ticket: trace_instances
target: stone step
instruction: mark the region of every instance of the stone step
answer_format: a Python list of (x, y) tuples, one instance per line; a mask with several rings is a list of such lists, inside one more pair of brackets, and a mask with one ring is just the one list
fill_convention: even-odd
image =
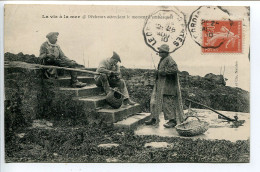
[(104, 92), (102, 88), (100, 87), (95, 86), (97, 85), (90, 85), (86, 86), (82, 88), (69, 88), (63, 87), (58, 89), (61, 90), (59, 91), (66, 92), (66, 94), (71, 96), (74, 97), (87, 97), (96, 96), (102, 94)]
[(141, 106), (138, 104), (134, 104), (136, 105), (129, 105), (121, 107), (118, 109), (108, 108), (104, 108), (97, 111), (100, 117), (107, 123), (114, 123), (122, 120), (127, 118), (128, 117), (133, 115), (134, 114), (141, 112)]
[(106, 105), (106, 98), (105, 94), (103, 95), (88, 97), (81, 97), (77, 99), (79, 101), (89, 108), (94, 109), (99, 108), (97, 107), (101, 107), (105, 105)]
[(114, 127), (117, 128), (131, 129), (135, 129), (138, 125), (145, 123), (143, 122), (149, 119), (151, 115), (151, 113), (139, 113), (137, 114), (136, 114), (125, 119), (121, 121), (119, 121), (115, 123), (114, 122)]
[[(71, 83), (70, 84), (71, 77), (60, 77), (59, 79), (58, 77), (58, 81), (61, 87), (69, 87)], [(89, 84), (87, 85), (95, 84), (95, 81), (93, 77), (87, 76), (78, 76), (78, 80), (82, 82)]]

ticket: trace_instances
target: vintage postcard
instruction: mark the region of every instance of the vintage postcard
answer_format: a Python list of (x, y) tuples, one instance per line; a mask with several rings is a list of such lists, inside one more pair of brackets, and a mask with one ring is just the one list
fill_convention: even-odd
[(250, 163), (250, 8), (246, 6), (172, 6), (60, 5), (34, 5), (10, 4), (4, 6), (4, 77), (5, 93), (4, 97), (5, 133), (5, 162), (10, 163), (30, 162), (81, 163), (215, 163)]

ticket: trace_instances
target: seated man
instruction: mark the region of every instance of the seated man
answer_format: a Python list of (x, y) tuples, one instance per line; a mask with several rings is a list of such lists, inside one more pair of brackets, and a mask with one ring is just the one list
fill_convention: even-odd
[(96, 72), (100, 73), (100, 75), (96, 75), (94, 78), (97, 86), (101, 86), (103, 87), (106, 94), (108, 94), (112, 86), (112, 88), (117, 87), (119, 90), (125, 97), (124, 102), (123, 100), (124, 105), (129, 104), (129, 105), (133, 105), (136, 103), (131, 100), (130, 100), (127, 88), (126, 87), (125, 81), (122, 79), (121, 80), (120, 68), (117, 63), (120, 62), (121, 62), (121, 60), (118, 54), (114, 52), (113, 51), (113, 56), (104, 60), (100, 63), (98, 68), (97, 68)]
[[(65, 56), (60, 47), (56, 44), (59, 33), (57, 32), (50, 32), (50, 33), (46, 35), (47, 41), (42, 44), (40, 48), (40, 53), (41, 63), (44, 65), (52, 65), (56, 66), (73, 68), (78, 67), (83, 67), (74, 61)], [(77, 78), (77, 73), (73, 71), (70, 71), (71, 79), (71, 86), (80, 88), (86, 86), (86, 83), (79, 82)], [(48, 78), (54, 77), (57, 78), (57, 70), (55, 69), (46, 69), (44, 72), (45, 77)]]

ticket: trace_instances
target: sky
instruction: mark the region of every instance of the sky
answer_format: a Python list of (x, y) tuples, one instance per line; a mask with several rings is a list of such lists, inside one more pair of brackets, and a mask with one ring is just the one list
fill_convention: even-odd
[[(190, 16), (198, 7), (169, 7), (147, 6), (91, 6), (69, 5), (35, 5), (31, 6), (25, 5), (7, 5), (5, 8), (5, 17), (4, 46), (5, 52), (31, 54), (38, 56), (41, 44), (46, 41), (46, 35), (50, 32), (59, 32), (58, 43), (66, 56), (88, 67), (97, 67), (100, 61), (105, 58), (111, 57), (114, 51), (120, 55), (122, 61), (121, 65), (130, 68), (148, 68), (152, 69), (158, 64), (159, 56), (149, 47), (145, 43), (142, 31), (145, 23), (145, 19), (132, 19), (131, 16), (145, 16), (161, 9), (173, 9), (182, 12), (185, 16), (186, 24)], [(187, 71), (192, 75), (204, 76), (208, 73), (220, 74), (220, 69), (225, 67), (225, 71), (224, 75), (228, 80), (226, 85), (234, 87), (236, 77), (238, 77), (238, 87), (249, 91), (250, 87), (250, 62), (248, 58), (249, 46), (249, 20), (247, 14), (248, 10), (244, 7), (224, 7), (229, 13), (231, 19), (238, 19), (243, 21), (243, 53), (237, 54), (202, 54), (201, 47), (196, 44), (188, 32), (183, 46), (171, 54), (181, 71)], [(130, 16), (130, 19), (113, 19), (89, 18), (90, 15), (103, 16)], [(222, 15), (212, 13), (205, 16), (205, 18), (213, 19), (218, 18)], [(80, 16), (80, 18), (64, 18), (64, 16)], [(238, 73), (235, 73), (236, 69), (236, 62), (238, 65)], [(59, 18), (50, 18), (50, 16), (56, 16)]]

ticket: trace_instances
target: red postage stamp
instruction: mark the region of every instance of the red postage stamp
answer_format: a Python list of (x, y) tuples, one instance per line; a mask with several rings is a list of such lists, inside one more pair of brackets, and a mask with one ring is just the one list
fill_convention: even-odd
[(242, 53), (242, 21), (235, 21), (227, 20), (229, 21), (217, 20), (204, 20), (206, 21), (202, 21), (202, 52), (205, 53)]

